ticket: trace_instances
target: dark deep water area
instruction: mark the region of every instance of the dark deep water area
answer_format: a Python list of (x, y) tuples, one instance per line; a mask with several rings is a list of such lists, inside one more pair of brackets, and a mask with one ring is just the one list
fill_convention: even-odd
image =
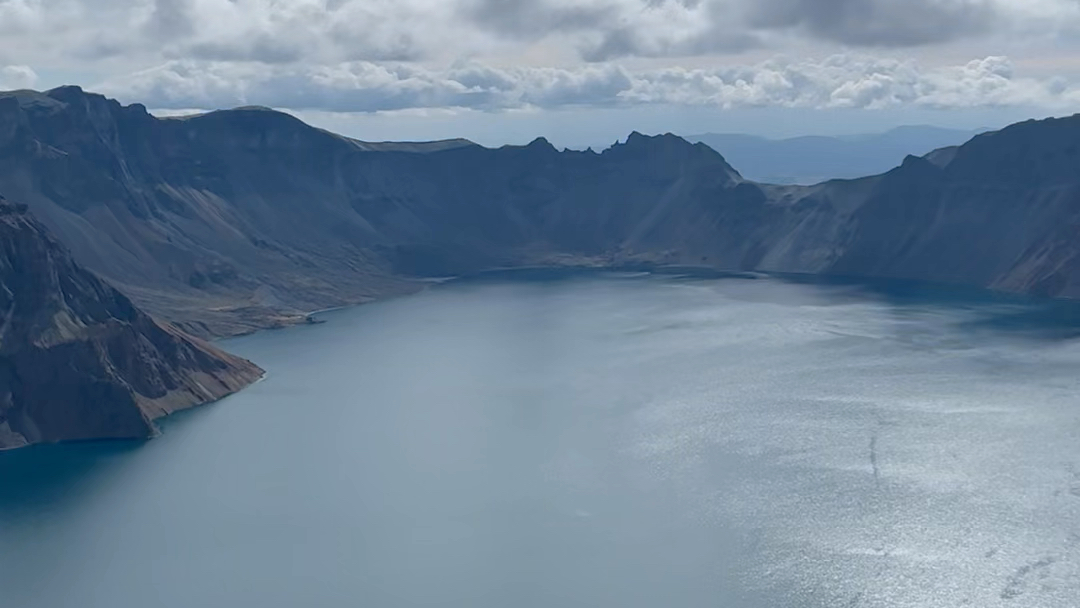
[(0, 605), (4, 608), (566, 607), (854, 608), (859, 607), (1075, 607), (1080, 605), (1080, 306), (931, 286), (796, 279), (535, 271), (507, 273), (443, 284), (417, 296), (326, 314), (327, 323), (258, 334), (222, 344), (268, 369), (267, 379), (234, 397), (165, 421), (162, 436), (150, 442), (46, 446), (0, 454)]

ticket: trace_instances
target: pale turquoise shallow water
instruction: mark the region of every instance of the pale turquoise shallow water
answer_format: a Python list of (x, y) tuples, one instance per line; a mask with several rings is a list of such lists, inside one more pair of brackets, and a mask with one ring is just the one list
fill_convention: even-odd
[(422, 295), (325, 315), (326, 324), (255, 335), (223, 344), (267, 368), (268, 379), (237, 396), (168, 421), (163, 436), (150, 442), (51, 446), (0, 454), (0, 608), (241, 607), (714, 607), (1003, 606), (1072, 608), (1080, 604), (1080, 362), (1076, 307), (905, 285), (812, 284), (769, 279), (531, 273), (514, 273), (443, 285)]

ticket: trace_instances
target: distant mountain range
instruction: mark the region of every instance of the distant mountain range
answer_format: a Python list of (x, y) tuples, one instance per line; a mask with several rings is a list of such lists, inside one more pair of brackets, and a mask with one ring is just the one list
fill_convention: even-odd
[[(253, 380), (258, 370), (168, 326), (156, 324), (138, 309), (201, 337), (225, 336), (305, 321), (307, 312), (419, 290), (425, 279), (524, 265), (644, 268), (674, 264), (737, 270), (904, 278), (955, 283), (1051, 296), (1080, 297), (1080, 117), (1020, 123), (923, 156), (906, 156), (895, 168), (874, 176), (802, 186), (762, 184), (744, 177), (713, 148), (668, 134), (653, 137), (637, 134), (602, 152), (559, 151), (542, 138), (526, 145), (489, 149), (461, 140), (423, 144), (371, 144), (316, 129), (291, 116), (260, 108), (244, 108), (184, 118), (155, 119), (140, 105), (126, 106), (72, 86), (49, 91), (0, 93), (0, 192), (26, 207), (7, 204), (3, 211), (8, 235), (37, 245), (9, 249), (0, 283), (0, 420), (0, 447), (63, 439), (131, 435), (130, 419), (114, 416), (110, 403), (135, 403), (144, 422), (173, 407), (145, 406), (171, 394), (184, 394), (183, 405), (209, 400)], [(96, 397), (54, 397), (47, 385), (79, 380), (108, 393), (79, 392)], [(70, 348), (86, 352), (85, 366), (65, 367)], [(46, 415), (71, 423), (35, 432)], [(123, 297), (81, 269), (86, 268), (118, 288)], [(27, 282), (27, 272), (55, 278)], [(32, 369), (55, 370), (39, 378)]]
[(837, 178), (848, 179), (883, 173), (896, 166), (908, 155), (922, 156), (936, 149), (958, 145), (989, 129), (969, 131), (947, 129), (929, 126), (904, 126), (883, 133), (837, 137), (808, 136), (777, 140), (742, 134), (705, 134), (686, 136), (687, 141), (704, 143), (721, 153), (749, 179), (769, 183), (810, 185)]

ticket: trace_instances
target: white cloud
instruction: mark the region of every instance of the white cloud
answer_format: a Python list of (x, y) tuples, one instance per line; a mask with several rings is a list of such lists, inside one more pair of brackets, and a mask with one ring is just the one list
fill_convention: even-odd
[(475, 51), (475, 35), (462, 36), (461, 21), (454, 16), (454, 3), (441, 0), (0, 0), (0, 58), (17, 55), (28, 61), (65, 65), (133, 64), (144, 57), (155, 63), (165, 59), (250, 60), (267, 62), (411, 59), (451, 50), (455, 53)]
[(312, 67), (278, 66), (250, 63), (175, 61), (156, 68), (104, 83), (95, 89), (124, 100), (136, 100), (154, 108), (215, 108), (251, 104), (297, 109), (317, 109), (344, 112), (369, 112), (415, 108), (465, 107), (486, 110), (510, 109), (531, 106), (544, 107), (617, 103), (620, 94), (632, 87), (631, 77), (619, 66), (582, 66), (576, 69), (534, 68), (499, 69), (478, 64), (464, 64), (445, 70), (430, 70), (402, 64), (389, 65), (366, 62), (352, 62)]
[(824, 49), (903, 47), (951, 44), (990, 45), (979, 54), (991, 54), (997, 42), (1028, 36), (1072, 44), (1080, 41), (1080, 3), (1076, 0), (0, 0), (0, 62), (38, 64), (65, 69), (80, 65), (94, 72), (136, 69), (168, 60), (251, 61), (275, 64), (327, 64), (344, 61), (426, 61), (444, 66), (456, 60), (481, 57), (519, 58), (539, 45), (568, 50), (589, 61), (607, 61), (624, 57), (676, 57), (721, 55), (756, 47), (772, 53), (799, 50), (809, 45)]
[(748, 12), (748, 24), (762, 28), (787, 28), (818, 38), (850, 45), (872, 47), (904, 47), (952, 41), (988, 32), (998, 25), (1002, 6), (1008, 4), (1006, 0), (755, 0), (743, 5)]
[(97, 89), (126, 101), (137, 101), (155, 108), (215, 108), (254, 104), (297, 110), (323, 110), (337, 112), (366, 112), (429, 108), (467, 108), (492, 111), (527, 108), (549, 109), (579, 106), (613, 106), (676, 105), (730, 108), (759, 107), (880, 109), (907, 106), (954, 108), (1013, 106), (1065, 107), (1080, 101), (1080, 88), (1060, 78), (1037, 79), (1017, 77), (1008, 58), (988, 57), (960, 65), (926, 68), (915, 62), (856, 55), (836, 55), (820, 61), (772, 60), (756, 64), (708, 69), (668, 68), (632, 71), (613, 63), (586, 64), (571, 68), (497, 67), (468, 62), (446, 69), (428, 69), (410, 65), (351, 62), (322, 66), (284, 66), (249, 63), (178, 61), (101, 84)]
[[(0, 0), (0, 65), (31, 66), (48, 78), (36, 78), (30, 67), (2, 68), (0, 88), (59, 85), (56, 77), (157, 108), (212, 108), (249, 104), (346, 112), (467, 107), (486, 111), (531, 108), (652, 106), (844, 108), (1041, 106), (1058, 109), (1076, 101), (1080, 77), (1080, 0)], [(1012, 54), (1027, 70), (1039, 70), (1038, 78), (1013, 69), (1003, 54)], [(950, 66), (888, 57), (899, 52)], [(826, 58), (758, 61), (773, 55)], [(965, 64), (964, 57), (986, 58)]]
[(37, 74), (30, 68), (26, 66), (0, 66), (0, 90), (25, 89), (33, 88), (36, 84), (38, 79)]

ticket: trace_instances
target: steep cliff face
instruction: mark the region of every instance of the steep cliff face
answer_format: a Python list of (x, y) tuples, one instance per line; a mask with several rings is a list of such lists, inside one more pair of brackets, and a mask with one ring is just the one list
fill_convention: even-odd
[[(920, 158), (910, 157), (887, 174), (808, 186), (774, 186), (748, 182), (713, 149), (669, 135), (650, 137), (637, 134), (602, 152), (558, 151), (542, 138), (528, 145), (488, 149), (459, 140), (426, 144), (371, 144), (337, 136), (265, 108), (245, 108), (185, 118), (156, 119), (145, 111), (67, 86), (53, 91), (0, 93), (0, 190), (30, 208), (0, 201), (0, 447), (68, 439), (148, 436), (155, 417), (229, 394), (257, 378), (259, 369), (139, 312), (141, 308), (205, 336), (229, 335), (299, 321), (310, 310), (359, 302), (418, 289), (418, 279), (524, 264), (697, 264), (726, 269), (898, 277), (960, 283), (1055, 296), (1080, 297), (1080, 117), (1023, 123)], [(121, 288), (117, 292), (82, 266)]]
[(122, 289), (140, 305), (203, 335), (225, 335), (292, 322), (304, 311), (360, 301), (416, 288), (382, 270), (379, 259), (364, 248), (371, 228), (349, 207), (350, 194), (344, 184), (352, 161), (376, 150), (409, 155), (467, 145), (462, 142), (407, 145), (364, 144), (314, 129), (289, 116), (255, 107), (182, 119), (158, 120), (137, 105), (128, 107), (70, 86), (44, 93), (20, 92), (0, 95), (0, 192), (30, 205), (35, 215), (57, 234), (83, 264)]
[(877, 276), (891, 276), (967, 284), (1054, 296), (1080, 297), (1080, 242), (1075, 238), (1080, 230), (1080, 115), (1069, 118), (1027, 122), (976, 137), (967, 144), (920, 159), (909, 157), (902, 166), (875, 180), (875, 185), (852, 216), (850, 241), (843, 256), (828, 271)]
[(34, 443), (103, 438), (146, 438), (154, 432), (152, 420), (180, 409), (218, 399), (256, 380), (262, 372), (254, 365), (158, 323), (137, 309), (129, 299), (74, 263), (64, 248), (48, 235), (45, 229), (28, 214), (26, 206), (0, 199), (0, 450)]
[(294, 321), (304, 312), (418, 289), (408, 275), (442, 274), (547, 259), (553, 256), (616, 255), (624, 244), (655, 258), (667, 255), (653, 245), (675, 227), (661, 217), (701, 190), (724, 191), (742, 181), (717, 153), (674, 137), (648, 138), (638, 135), (602, 154), (558, 152), (546, 142), (492, 150), (459, 141), (404, 145), (362, 143), (315, 129), (285, 114), (251, 107), (180, 119), (155, 119), (138, 105), (128, 107), (70, 86), (45, 93), (21, 92), (0, 95), (0, 191), (26, 202), (86, 266), (110, 281), (148, 310), (203, 335), (227, 335)]

